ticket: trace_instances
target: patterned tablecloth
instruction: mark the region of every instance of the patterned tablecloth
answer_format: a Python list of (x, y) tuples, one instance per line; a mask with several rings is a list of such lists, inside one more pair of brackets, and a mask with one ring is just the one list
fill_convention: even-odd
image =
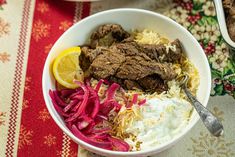
[(155, 156), (160, 157), (231, 157), (235, 156), (235, 92), (235, 62), (232, 58), (220, 34), (214, 9), (213, 2), (204, 0), (180, 0), (172, 2), (168, 0), (104, 0), (99, 2), (85, 3), (81, 3), (65, 2), (61, 0), (0, 0), (0, 109), (0, 156), (45, 157), (56, 157), (58, 156), (71, 157), (77, 156), (82, 157), (98, 156), (81, 148), (62, 132), (54, 122), (48, 112), (43, 99), (41, 86), (42, 70), (47, 55), (50, 49), (59, 36), (74, 23), (87, 16), (94, 13), (112, 8), (128, 7), (141, 8), (163, 13), (184, 26), (192, 33), (201, 44), (208, 58), (210, 65), (213, 79), (212, 84), (211, 95), (208, 106), (220, 119), (223, 123), (225, 128), (225, 135), (219, 138), (212, 137), (203, 126), (202, 122), (198, 122), (196, 126), (175, 146)]

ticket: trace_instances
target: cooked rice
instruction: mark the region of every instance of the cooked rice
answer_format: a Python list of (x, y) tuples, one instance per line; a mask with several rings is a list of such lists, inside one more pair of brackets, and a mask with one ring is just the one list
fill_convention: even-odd
[[(199, 75), (198, 71), (191, 61), (185, 56), (182, 58), (179, 63), (176, 63), (172, 65), (175, 71), (179, 76), (185, 74), (187, 74), (189, 76), (188, 87), (191, 92), (192, 92), (195, 96), (200, 82)], [(164, 44), (169, 52), (169, 48), (170, 49), (174, 51), (175, 49), (175, 47), (169, 44), (171, 42), (166, 38), (162, 37), (159, 33), (156, 32), (151, 30), (146, 29), (142, 31), (134, 31), (134, 33), (133, 33), (135, 41), (142, 44)], [(181, 89), (178, 82), (175, 80), (171, 80), (173, 81), (169, 81), (168, 84), (169, 89), (167, 92), (163, 92), (160, 96), (174, 97), (182, 98), (185, 98), (185, 95)], [(157, 94), (153, 95), (156, 96), (156, 95)]]
[[(191, 92), (192, 92), (195, 96), (199, 85), (199, 74), (195, 66), (190, 61), (187, 57), (183, 56), (179, 63), (176, 63), (172, 65), (175, 71), (178, 75), (179, 76), (185, 74), (189, 75), (188, 87)], [(140, 113), (140, 108), (136, 108), (135, 106), (131, 110), (129, 109), (124, 108), (119, 112), (117, 117), (116, 117), (114, 122), (115, 126), (113, 130), (114, 130), (115, 135), (121, 138), (125, 138), (125, 131), (130, 123), (132, 123), (134, 119), (135, 120), (141, 118)], [(144, 30), (141, 32), (135, 31), (133, 34), (136, 42), (144, 44), (163, 44), (167, 47), (168, 45), (168, 49), (174, 50), (176, 48), (169, 46), (170, 44), (169, 40), (161, 36), (156, 32), (148, 30)], [(173, 80), (168, 82), (168, 84), (169, 90), (160, 94), (155, 93), (151, 94), (144, 94), (139, 93), (141, 97), (145, 97), (147, 99), (153, 98), (154, 97), (162, 99), (163, 98), (181, 98), (186, 100), (186, 97), (179, 84), (176, 79)], [(137, 143), (136, 145), (132, 151), (140, 149)], [(126, 95), (131, 96), (133, 92), (134, 91), (128, 91)], [(133, 135), (129, 135), (129, 137), (124, 139), (126, 139), (126, 140), (134, 138)], [(140, 141), (135, 141), (131, 140), (136, 143)], [(191, 115), (188, 115), (189, 119)]]
[(136, 42), (143, 44), (168, 44), (169, 42), (169, 40), (168, 39), (163, 37), (159, 34), (156, 32), (146, 29), (142, 30), (144, 31), (136, 31), (138, 30), (133, 31), (133, 35)]
[[(126, 131), (133, 121), (137, 120), (142, 119), (141, 112), (141, 107), (133, 105), (131, 109), (127, 109), (123, 99), (118, 102), (123, 105), (123, 106), (117, 116), (114, 118), (112, 123), (113, 127), (112, 134), (117, 137), (124, 139), (130, 142), (133, 147), (131, 151), (140, 150), (140, 142), (135, 140), (135, 136), (130, 134), (126, 135)], [(196, 68), (189, 59), (185, 56), (179, 62), (172, 65), (175, 71), (179, 76), (185, 74), (189, 75), (188, 88), (192, 92), (195, 96), (199, 85), (199, 74)], [(163, 98), (181, 98), (186, 100), (186, 97), (179, 84), (176, 79), (168, 82), (168, 90), (160, 94), (156, 93), (150, 94), (145, 94), (141, 91), (138, 90), (134, 91), (126, 91), (125, 95), (127, 99), (132, 99), (133, 94), (139, 94), (139, 100), (144, 98), (149, 99), (154, 97), (162, 99)], [(146, 29), (140, 32), (138, 31), (134, 31), (133, 34), (135, 41), (142, 44), (164, 44), (168, 50), (170, 49), (174, 51), (176, 47), (172, 47), (169, 40), (163, 37), (156, 32)], [(105, 89), (106, 91), (108, 86), (102, 85), (99, 95), (105, 97)], [(119, 99), (120, 91), (118, 91), (116, 95), (116, 99)], [(93, 86), (98, 82), (93, 79), (92, 86)], [(191, 115), (187, 115), (189, 119)], [(120, 98), (121, 99), (121, 95)]]

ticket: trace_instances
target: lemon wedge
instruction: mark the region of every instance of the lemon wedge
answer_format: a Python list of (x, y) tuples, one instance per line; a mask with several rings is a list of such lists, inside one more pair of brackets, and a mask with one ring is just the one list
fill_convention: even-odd
[(83, 81), (84, 77), (83, 71), (82, 70), (79, 65), (79, 57), (81, 53), (81, 51), (80, 47), (72, 47), (65, 50), (61, 53), (59, 55), (54, 61), (53, 66), (53, 74), (58, 83), (67, 88), (71, 88), (73, 89), (78, 87), (78, 86), (75, 82), (74, 84), (74, 80)]

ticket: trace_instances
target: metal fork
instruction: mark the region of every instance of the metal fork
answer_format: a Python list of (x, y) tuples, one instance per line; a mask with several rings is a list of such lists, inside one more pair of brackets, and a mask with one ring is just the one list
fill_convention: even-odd
[(213, 135), (218, 137), (222, 135), (223, 133), (223, 126), (221, 122), (217, 119), (215, 115), (214, 115), (198, 101), (195, 96), (192, 95), (192, 94), (187, 87), (187, 83), (189, 78), (186, 74), (177, 79), (180, 81), (180, 84), (182, 88), (187, 96), (191, 103), (194, 107), (198, 113), (202, 121), (206, 127), (210, 132)]

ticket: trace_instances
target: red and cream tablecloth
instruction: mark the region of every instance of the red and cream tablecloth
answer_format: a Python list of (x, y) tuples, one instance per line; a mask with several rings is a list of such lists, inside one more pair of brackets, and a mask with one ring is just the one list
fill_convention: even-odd
[(184, 26), (192, 33), (201, 44), (208, 58), (210, 64), (212, 75), (212, 85), (211, 96), (209, 102), (209, 107), (220, 119), (223, 123), (225, 128), (225, 132), (224, 136), (217, 138), (211, 136), (203, 126), (202, 122), (198, 122), (196, 126), (175, 146), (155, 156), (162, 157), (235, 157), (235, 151), (235, 62), (228, 50), (220, 34), (212, 1), (207, 0), (105, 0), (97, 2), (85, 3), (66, 2), (61, 0), (0, 0), (0, 109), (0, 157), (10, 157), (14, 156), (25, 157), (76, 157), (74, 156), (85, 157), (98, 156), (81, 148), (60, 130), (52, 119), (47, 110), (43, 99), (41, 85), (42, 72), (44, 63), (50, 49), (59, 36), (73, 24), (91, 14), (107, 9), (125, 7), (141, 8), (159, 12), (168, 16)]

